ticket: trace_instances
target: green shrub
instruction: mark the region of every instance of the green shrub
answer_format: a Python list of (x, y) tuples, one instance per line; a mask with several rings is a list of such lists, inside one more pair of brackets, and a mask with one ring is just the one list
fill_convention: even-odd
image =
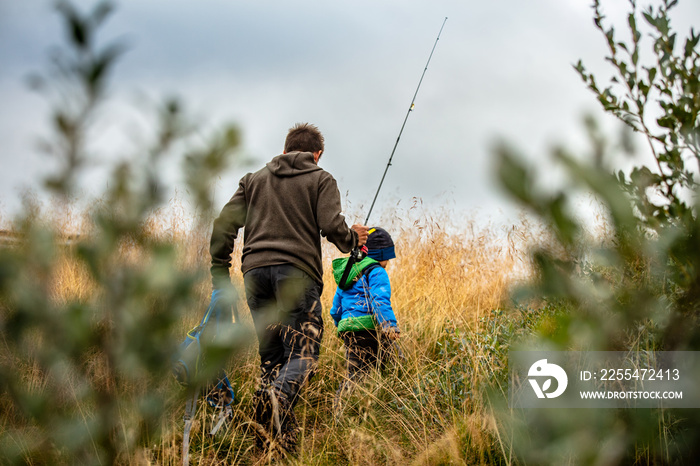
[[(80, 464), (132, 463), (145, 457), (144, 448), (157, 440), (163, 416), (182, 395), (169, 374), (172, 355), (184, 335), (182, 317), (201, 307), (200, 283), (208, 276), (199, 264), (182, 265), (175, 242), (155, 236), (149, 229), (149, 218), (163, 203), (166, 190), (160, 175), (163, 164), (175, 145), (184, 151), (188, 186), (204, 220), (211, 217), (211, 179), (226, 167), (239, 140), (235, 128), (224, 130), (205, 146), (195, 146), (188, 138), (188, 125), (179, 103), (173, 99), (163, 105), (151, 147), (143, 148), (141, 157), (116, 163), (107, 189), (91, 212), (85, 231), (68, 245), (62, 231), (39, 213), (39, 207), (29, 202), (24, 215), (14, 221), (14, 230), (21, 244), (0, 249), (0, 333), (4, 350), (0, 352), (0, 411), (0, 457), (9, 463)], [(108, 2), (99, 3), (89, 14), (82, 14), (66, 1), (57, 3), (67, 34), (67, 45), (55, 51), (47, 77), (34, 77), (31, 82), (53, 102), (52, 135), (43, 140), (43, 149), (59, 162), (59, 170), (45, 181), (47, 190), (67, 202), (78, 188), (83, 170), (102, 156), (93, 143), (95, 120), (105, 117), (98, 112), (106, 96), (109, 75), (124, 48), (118, 42), (97, 47), (97, 30), (113, 9)], [(72, 266), (91, 288), (71, 296), (56, 297), (55, 285)], [(241, 339), (230, 334), (208, 360), (213, 371), (222, 366)]]
[[(635, 1), (630, 1), (631, 11), (627, 17), (628, 40), (619, 40), (616, 29), (606, 23), (599, 0), (593, 4), (595, 26), (603, 33), (610, 53), (606, 58), (614, 73), (609, 86), (602, 88), (580, 61), (575, 68), (606, 111), (617, 117), (646, 141), (655, 165), (637, 167), (628, 174), (612, 172), (605, 167), (614, 148), (605, 142), (592, 120), (587, 121), (593, 150), (589, 156), (579, 157), (562, 148), (554, 150), (554, 159), (567, 170), (568, 186), (555, 193), (543, 193), (535, 187), (536, 174), (521, 161), (515, 150), (504, 144), (497, 148), (500, 178), (507, 191), (547, 223), (557, 241), (553, 245), (532, 251), (531, 257), (536, 267), (536, 279), (517, 295), (524, 299), (541, 299), (566, 303), (570, 311), (556, 319), (556, 330), (519, 347), (567, 350), (699, 350), (700, 330), (698, 323), (700, 252), (698, 244), (700, 222), (695, 201), (698, 191), (695, 165), (700, 159), (700, 102), (698, 37), (692, 29), (688, 38), (681, 39), (671, 27), (669, 14), (678, 1), (666, 0), (639, 13)], [(699, 451), (696, 442), (687, 441), (700, 433), (700, 418), (691, 410), (527, 410), (513, 413), (504, 409), (502, 419), (514, 443), (514, 452), (526, 463), (559, 464), (564, 461), (579, 464), (690, 464)], [(571, 212), (572, 199), (580, 192), (592, 192), (605, 213), (611, 234), (591, 241), (582, 222)], [(626, 136), (619, 146), (635, 153)], [(644, 49), (645, 39), (651, 43), (650, 50)]]

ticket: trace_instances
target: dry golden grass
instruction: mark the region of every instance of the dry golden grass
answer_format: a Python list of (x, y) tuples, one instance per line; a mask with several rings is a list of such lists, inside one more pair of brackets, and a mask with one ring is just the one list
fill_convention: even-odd
[[(441, 354), (438, 343), (452, 332), (474, 332), (491, 310), (502, 306), (513, 284), (527, 275), (526, 246), (537, 235), (522, 225), (504, 229), (479, 225), (474, 221), (454, 221), (454, 215), (441, 213), (438, 219), (414, 208), (406, 212), (384, 214), (391, 220), (378, 224), (388, 229), (396, 241), (397, 259), (390, 261), (388, 270), (392, 285), (392, 302), (402, 333), (399, 345), (404, 357), (382, 374), (374, 373), (351, 396), (343, 416), (337, 418), (331, 409), (333, 396), (345, 373), (344, 349), (328, 313), (335, 290), (330, 264), (340, 253), (324, 240), (324, 291), (322, 297), (325, 327), (318, 372), (303, 392), (296, 411), (304, 430), (297, 456), (287, 460), (291, 464), (487, 464), (499, 449), (497, 429), (491, 415), (474, 390), (471, 395), (456, 396), (440, 385), (439, 378), (467, 358), (480, 359), (477, 349), (466, 348), (463, 354)], [(257, 344), (253, 343), (227, 367), (236, 392), (234, 420), (215, 440), (205, 435), (210, 413), (202, 404), (192, 434), (191, 462), (202, 464), (265, 464), (271, 459), (255, 451), (247, 426), (251, 415), (250, 402), (258, 374)], [(208, 276), (210, 224), (190, 222), (183, 212), (172, 215), (154, 214), (144, 228), (146, 235), (176, 245), (179, 267), (202, 269), (202, 279), (194, 290), (202, 303), (182, 320), (181, 335), (198, 323), (208, 303), (211, 287)], [(94, 287), (83, 265), (72, 255), (59, 250), (49, 295), (57, 303), (94, 300)], [(132, 453), (130, 460), (140, 463), (179, 464), (183, 406), (176, 404), (164, 419), (160, 443)], [(141, 251), (134, 244), (124, 243), (116, 260), (137, 265), (142, 258)], [(241, 241), (237, 241), (233, 256), (232, 281), (239, 290), (243, 290), (240, 269)], [(241, 291), (239, 309), (243, 326), (252, 331), (252, 322)], [(72, 217), (64, 221), (64, 228), (79, 226), (85, 238), (91, 230)], [(34, 380), (40, 390), (42, 377), (28, 368), (22, 374)], [(100, 356), (91, 359), (94, 375), (100, 376)], [(177, 391), (174, 381), (169, 395), (175, 403)], [(481, 383), (474, 374), (468, 382), (472, 386)]]

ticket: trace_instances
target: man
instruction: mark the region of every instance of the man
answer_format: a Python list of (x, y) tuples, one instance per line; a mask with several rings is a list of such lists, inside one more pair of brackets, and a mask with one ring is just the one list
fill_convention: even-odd
[(261, 384), (254, 397), (255, 419), (264, 432), (259, 432), (258, 443), (265, 445), (270, 438), (289, 452), (296, 446), (297, 429), (293, 411), (300, 389), (313, 376), (318, 358), (323, 329), (320, 299), (323, 286), (322, 269), (321, 236), (325, 237), (341, 251), (347, 253), (353, 248), (364, 244), (367, 238), (367, 227), (360, 225), (348, 227), (341, 212), (340, 196), (335, 179), (317, 165), (324, 149), (324, 139), (317, 127), (304, 123), (290, 129), (286, 138), (283, 154), (275, 157), (259, 171), (245, 175), (240, 181), (238, 189), (214, 223), (210, 249), (212, 260), (211, 271), (215, 290), (230, 283), (229, 271), (234, 242), (241, 227), (245, 227), (242, 266), (247, 300), (254, 322), (259, 344)]

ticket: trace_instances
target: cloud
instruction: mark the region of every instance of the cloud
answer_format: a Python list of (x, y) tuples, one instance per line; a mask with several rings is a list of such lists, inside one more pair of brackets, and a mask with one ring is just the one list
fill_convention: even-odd
[[(602, 113), (570, 65), (580, 58), (602, 67), (605, 43), (593, 27), (590, 9), (556, 0), (532, 3), (511, 0), (500, 2), (413, 1), (355, 2), (300, 1), (232, 2), (223, 0), (121, 2), (104, 31), (105, 40), (123, 39), (131, 46), (114, 73), (113, 98), (132, 102), (134, 95), (148, 94), (153, 101), (173, 93), (182, 97), (204, 128), (214, 128), (225, 122), (236, 121), (242, 129), (246, 153), (256, 160), (256, 168), (281, 151), (286, 130), (297, 121), (314, 121), (327, 137), (327, 155), (321, 164), (334, 175), (355, 206), (371, 200), (443, 18), (449, 16), (383, 188), (389, 196), (439, 198), (452, 194), (456, 205), (468, 209), (503, 201), (491, 177), (490, 144), (501, 134), (540, 161), (554, 142), (581, 142), (580, 116), (584, 111)], [(1, 199), (14, 197), (10, 187), (34, 173), (33, 166), (38, 162), (26, 140), (44, 128), (36, 98), (17, 84), (28, 70), (41, 69), (46, 61), (45, 49), (58, 37), (58, 19), (46, 5), (5, 4), (0, 33), (0, 55), (5, 70), (0, 76), (0, 97), (5, 103), (10, 96), (14, 110), (2, 110), (0, 135), (6, 143), (0, 158), (12, 173), (4, 175)], [(221, 204), (230, 196), (242, 169), (223, 175), (218, 192)]]

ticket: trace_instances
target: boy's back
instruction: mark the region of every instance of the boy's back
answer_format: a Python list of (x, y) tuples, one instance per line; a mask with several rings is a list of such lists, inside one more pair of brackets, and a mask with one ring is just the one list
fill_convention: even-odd
[[(388, 274), (378, 261), (368, 256), (355, 266), (347, 280), (352, 283), (346, 291), (338, 287), (334, 299), (331, 314), (339, 332), (378, 328), (385, 331), (392, 329), (397, 329), (397, 321), (391, 305), (391, 287)], [(339, 282), (345, 268), (348, 258), (341, 258), (333, 261), (333, 270), (336, 283)]]
[[(368, 249), (367, 257), (354, 265), (347, 279), (346, 289), (337, 288), (332, 307), (331, 314), (346, 348), (347, 378), (339, 387), (336, 407), (340, 407), (340, 398), (374, 366), (383, 365), (391, 347), (391, 340), (396, 340), (400, 334), (391, 302), (391, 288), (388, 274), (385, 269), (389, 260), (395, 258), (394, 244), (389, 234), (381, 228), (377, 227), (369, 229), (366, 245)], [(333, 261), (334, 276), (336, 283), (340, 283), (349, 258), (341, 258)]]

